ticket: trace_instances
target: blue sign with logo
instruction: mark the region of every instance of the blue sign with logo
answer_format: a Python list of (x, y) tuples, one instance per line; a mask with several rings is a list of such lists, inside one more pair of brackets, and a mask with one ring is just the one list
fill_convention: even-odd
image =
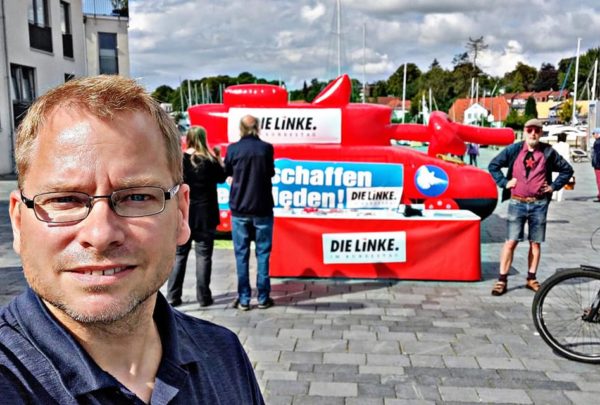
[(437, 166), (433, 165), (423, 165), (416, 171), (414, 182), (417, 190), (427, 197), (437, 197), (444, 193), (447, 189), (449, 184), (449, 176), (444, 170)]
[[(329, 208), (382, 208), (397, 207), (400, 201), (403, 189), (403, 164), (373, 163), (306, 161), (283, 159), (275, 159), (275, 175), (272, 179), (273, 187), (273, 197), (276, 208), (301, 208), (306, 207)], [(218, 186), (219, 204), (220, 209), (227, 209), (229, 187), (226, 183)]]

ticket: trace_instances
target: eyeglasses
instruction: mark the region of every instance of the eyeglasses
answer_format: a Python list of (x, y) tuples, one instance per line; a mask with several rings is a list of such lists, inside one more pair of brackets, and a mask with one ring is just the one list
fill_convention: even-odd
[(94, 204), (94, 200), (104, 198), (108, 199), (109, 207), (120, 217), (140, 217), (156, 215), (163, 211), (167, 200), (172, 199), (180, 189), (180, 183), (166, 191), (160, 187), (152, 186), (134, 187), (117, 190), (108, 195), (98, 195), (94, 196), (81, 192), (74, 191), (52, 192), (37, 194), (31, 200), (21, 193), (21, 198), (26, 207), (34, 210), (35, 215), (38, 220), (48, 223), (74, 223), (84, 220), (89, 214)]
[(537, 134), (541, 133), (541, 128), (537, 127), (526, 127), (525, 130), (528, 133), (537, 133)]

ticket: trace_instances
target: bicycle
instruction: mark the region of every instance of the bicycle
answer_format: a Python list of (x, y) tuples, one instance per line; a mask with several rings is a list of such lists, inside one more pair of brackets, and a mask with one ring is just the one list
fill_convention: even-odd
[[(577, 268), (559, 270), (545, 281), (535, 295), (532, 304), (532, 313), (535, 327), (544, 341), (553, 349), (561, 355), (571, 360), (589, 363), (600, 364), (600, 267), (581, 265)], [(592, 234), (590, 239), (593, 251), (598, 251), (594, 246), (594, 236), (600, 231), (599, 227)]]

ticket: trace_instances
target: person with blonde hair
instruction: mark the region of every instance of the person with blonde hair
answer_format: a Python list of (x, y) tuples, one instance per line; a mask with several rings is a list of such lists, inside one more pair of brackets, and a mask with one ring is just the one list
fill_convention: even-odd
[(191, 233), (190, 239), (184, 244), (177, 247), (176, 260), (167, 285), (167, 299), (173, 307), (182, 304), (182, 291), (188, 257), (193, 241), (195, 246), (196, 266), (196, 298), (201, 307), (205, 307), (213, 304), (210, 282), (212, 267), (212, 258), (216, 229), (219, 223), (219, 210), (217, 196), (217, 184), (224, 182), (226, 178), (220, 157), (208, 148), (205, 129), (200, 126), (193, 126), (187, 130), (186, 139), (187, 149), (183, 156), (183, 180), (190, 188), (190, 199), (189, 222)]
[(182, 183), (182, 159), (179, 134), (172, 119), (138, 83), (125, 77), (102, 75), (71, 80), (49, 91), (33, 102), (17, 130), (15, 151), (18, 174), (18, 189), (11, 192), (8, 206), (13, 234), (13, 247), (20, 256), (28, 288), (0, 311), (0, 402), (8, 404), (98, 404), (135, 403), (170, 404), (264, 404), (250, 361), (237, 336), (225, 328), (173, 310), (159, 290), (170, 274), (177, 247), (190, 239), (188, 212), (190, 197), (189, 186)]

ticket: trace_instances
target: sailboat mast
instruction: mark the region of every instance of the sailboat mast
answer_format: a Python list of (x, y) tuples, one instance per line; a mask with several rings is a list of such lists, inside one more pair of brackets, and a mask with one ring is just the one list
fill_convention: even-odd
[(341, 0), (337, 0), (337, 52), (338, 50), (337, 59), (338, 65), (337, 76), (339, 77), (341, 74)]
[(366, 99), (366, 25), (367, 24), (363, 23), (363, 80), (362, 103), (365, 103)]
[(581, 38), (578, 38), (577, 46), (576, 61), (575, 73), (574, 86), (573, 105), (572, 116), (572, 123), (574, 126), (577, 122), (576, 113), (576, 111), (577, 91), (578, 79), (579, 59)]
[(402, 123), (405, 123), (406, 109), (406, 91), (407, 71), (407, 63), (405, 62), (404, 67), (403, 76), (403, 80), (402, 101), (402, 109), (403, 113), (402, 118)]
[(598, 59), (596, 59), (594, 65), (593, 83), (592, 88), (592, 100), (596, 100), (596, 87), (597, 81), (598, 63)]

